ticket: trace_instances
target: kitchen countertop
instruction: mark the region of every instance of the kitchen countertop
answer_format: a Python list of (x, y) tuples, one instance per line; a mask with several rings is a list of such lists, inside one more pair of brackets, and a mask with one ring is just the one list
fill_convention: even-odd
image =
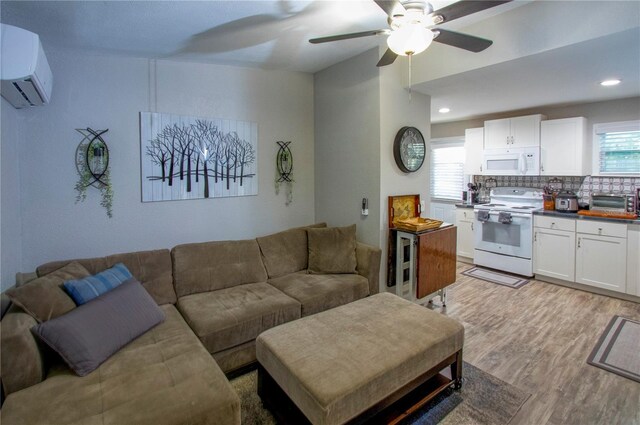
[(536, 215), (548, 216), (565, 218), (583, 220), (590, 220), (610, 222), (624, 223), (635, 224), (640, 224), (640, 219), (626, 219), (612, 218), (602, 217), (588, 216), (580, 215), (576, 213), (563, 212), (547, 210), (538, 210), (533, 212), (533, 214)]
[(475, 205), (480, 205), (485, 203), (465, 204), (467, 203), (457, 203), (454, 205), (458, 208), (466, 208), (470, 209), (474, 208)]

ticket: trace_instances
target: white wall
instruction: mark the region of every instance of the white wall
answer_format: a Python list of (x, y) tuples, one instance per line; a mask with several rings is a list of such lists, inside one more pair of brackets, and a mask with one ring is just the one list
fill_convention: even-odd
[[(46, 52), (54, 75), (54, 88), (51, 104), (28, 111), (23, 129), (25, 149), (21, 159), (23, 246), (22, 270), (27, 271), (46, 261), (65, 258), (99, 256), (112, 253), (157, 248), (169, 248), (179, 243), (215, 240), (250, 238), (287, 228), (314, 222), (313, 99), (313, 80), (309, 74), (165, 61), (154, 62), (143, 59), (89, 55), (51, 49)], [(200, 200), (141, 203), (139, 111), (148, 111), (252, 121), (258, 123), (258, 153), (259, 191), (257, 196)], [(107, 218), (97, 190), (89, 188), (86, 202), (76, 205), (74, 187), (77, 177), (74, 162), (74, 153), (81, 136), (73, 129), (87, 127), (110, 130), (105, 136), (111, 155), (111, 174), (115, 194), (112, 220)], [(277, 140), (291, 140), (294, 159), (294, 202), (285, 207), (285, 194), (275, 195), (275, 156)]]
[(20, 167), (19, 157), (24, 140), (21, 131), (25, 111), (16, 110), (3, 98), (0, 102), (0, 138), (1, 142), (0, 151), (0, 253), (0, 289), (4, 290), (12, 286), (15, 282), (15, 274), (21, 270), (22, 260), (22, 233)]
[[(380, 202), (381, 213), (380, 230), (380, 246), (383, 252), (383, 260), (381, 266), (381, 284), (386, 287), (386, 262), (388, 235), (388, 196), (412, 194), (419, 194), (421, 199), (425, 204), (424, 217), (429, 210), (430, 146), (431, 133), (430, 128), (430, 96), (413, 92), (410, 100), (408, 91), (402, 87), (403, 74), (408, 73), (408, 59), (400, 56), (393, 65), (380, 68), (380, 167), (381, 171)], [(393, 143), (398, 130), (405, 126), (412, 126), (418, 128), (424, 137), (426, 145), (426, 154), (423, 166), (416, 172), (408, 174), (404, 173), (397, 167), (393, 155)], [(381, 55), (386, 49), (385, 45), (379, 50)]]
[[(386, 264), (388, 229), (388, 195), (420, 194), (428, 209), (429, 168), (428, 152), (423, 166), (418, 172), (407, 174), (400, 171), (395, 163), (393, 155), (393, 144), (397, 131), (404, 126), (415, 126), (422, 132), (429, 152), (430, 126), (430, 97), (414, 92), (410, 102), (408, 93), (402, 86), (402, 73), (408, 71), (406, 59), (400, 59), (392, 66), (377, 68), (376, 64), (382, 51), (374, 49), (315, 74), (316, 120), (316, 217), (319, 221), (326, 220), (331, 224), (348, 224), (356, 222), (367, 232), (358, 234), (359, 239), (372, 245), (381, 247), (383, 253), (381, 265), (381, 289), (386, 288)], [(362, 193), (369, 193), (369, 217), (363, 220), (359, 218)]]
[[(357, 223), (357, 240), (376, 246), (379, 242), (380, 202), (380, 152), (378, 148), (380, 137), (379, 119), (380, 109), (380, 95), (378, 82), (377, 53), (376, 48), (349, 60), (337, 64), (315, 74), (314, 78), (315, 128), (315, 195), (316, 219), (334, 225), (342, 226)], [(363, 197), (369, 198), (369, 216), (361, 216), (361, 201)]]

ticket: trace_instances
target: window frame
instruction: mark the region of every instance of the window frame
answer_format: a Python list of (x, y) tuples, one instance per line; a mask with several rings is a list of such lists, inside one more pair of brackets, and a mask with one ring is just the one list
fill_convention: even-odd
[[(434, 148), (451, 147), (460, 147), (464, 148), (465, 137), (464, 136), (447, 137), (439, 138), (430, 140), (429, 152), (430, 156), (429, 187), (429, 195), (431, 202), (442, 203), (449, 203), (454, 204), (462, 202), (462, 190), (465, 188), (461, 188), (460, 197), (459, 199), (444, 198), (440, 197), (435, 197), (432, 190), (435, 184), (433, 175), (434, 167)], [(466, 154), (462, 159), (463, 169), (462, 167), (463, 185), (468, 182), (469, 178), (464, 172), (464, 166), (466, 158)]]
[(640, 170), (636, 173), (608, 172), (600, 172), (600, 139), (599, 134), (620, 131), (640, 131), (640, 120), (631, 120), (629, 121), (608, 122), (602, 123), (597, 123), (593, 125), (592, 138), (592, 171), (591, 175), (595, 177), (640, 177)]

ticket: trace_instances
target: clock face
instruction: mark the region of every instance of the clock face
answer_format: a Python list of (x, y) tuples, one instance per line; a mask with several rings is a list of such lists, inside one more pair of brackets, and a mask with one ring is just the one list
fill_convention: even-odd
[(425, 142), (423, 136), (417, 128), (413, 127), (403, 127), (396, 136), (394, 143), (394, 158), (399, 168), (403, 171), (408, 173), (417, 171), (423, 164), (425, 156)]

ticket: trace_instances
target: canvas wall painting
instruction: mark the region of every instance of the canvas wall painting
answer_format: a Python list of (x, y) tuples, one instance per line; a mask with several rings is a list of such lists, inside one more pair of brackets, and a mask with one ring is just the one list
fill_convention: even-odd
[(257, 147), (258, 134), (257, 123), (251, 122), (187, 116), (159, 113), (141, 112), (141, 150), (142, 202), (243, 196), (258, 195)]

